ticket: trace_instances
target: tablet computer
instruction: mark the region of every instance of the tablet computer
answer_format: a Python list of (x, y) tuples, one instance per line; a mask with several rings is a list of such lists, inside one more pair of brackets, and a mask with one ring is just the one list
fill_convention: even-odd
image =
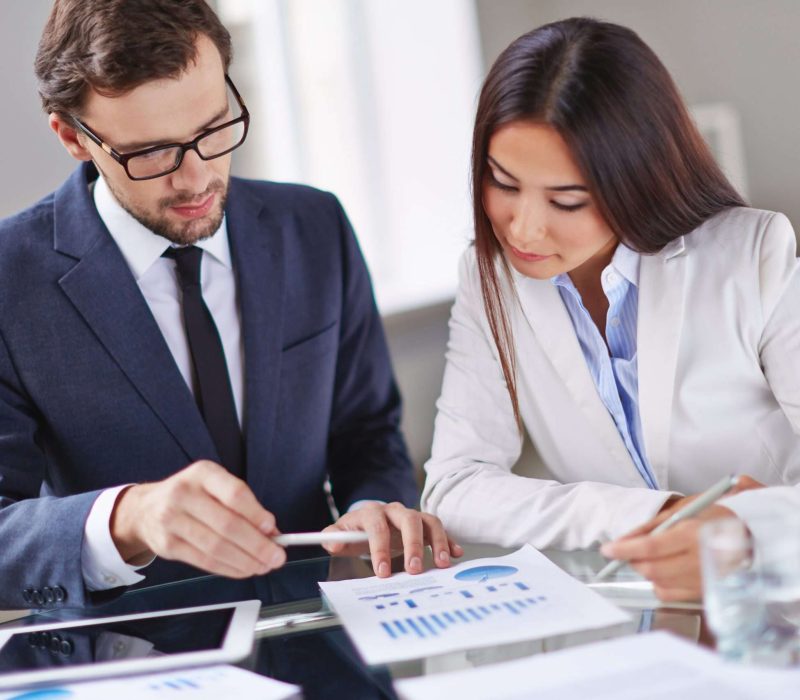
[(258, 599), (240, 602), (100, 618), (74, 620), (0, 630), (0, 689), (93, 679), (112, 676), (154, 672), (189, 666), (235, 662), (247, 656), (252, 649), (255, 625), (261, 605)]

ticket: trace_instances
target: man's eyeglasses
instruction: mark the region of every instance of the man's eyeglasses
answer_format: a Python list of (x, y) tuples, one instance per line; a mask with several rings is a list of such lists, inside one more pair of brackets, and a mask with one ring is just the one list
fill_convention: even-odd
[(73, 122), (83, 133), (119, 163), (125, 170), (129, 178), (137, 181), (157, 178), (175, 171), (180, 167), (185, 153), (190, 150), (194, 150), (202, 160), (210, 160), (226, 154), (238, 148), (245, 140), (249, 125), (250, 115), (239, 93), (230, 78), (226, 74), (225, 79), (241, 110), (240, 116), (203, 132), (190, 142), (158, 145), (124, 154), (117, 151), (105, 142), (76, 116), (71, 115)]

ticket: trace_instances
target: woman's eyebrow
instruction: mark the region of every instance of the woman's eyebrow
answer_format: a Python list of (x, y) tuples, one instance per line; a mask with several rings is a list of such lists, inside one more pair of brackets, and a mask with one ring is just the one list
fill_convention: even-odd
[(575, 191), (588, 192), (588, 188), (586, 186), (577, 184), (573, 184), (569, 185), (565, 185), (546, 187), (547, 190), (556, 192)]
[[(570, 184), (544, 187), (544, 189), (554, 192), (566, 192), (571, 191), (588, 192), (588, 188), (585, 185), (577, 184)], [(491, 165), (508, 177), (516, 181), (520, 180), (497, 162), (497, 160), (490, 155), (487, 155), (487, 159)]]
[(490, 163), (492, 165), (508, 177), (514, 180), (519, 180), (509, 172), (494, 159), (491, 155), (487, 155), (487, 159)]

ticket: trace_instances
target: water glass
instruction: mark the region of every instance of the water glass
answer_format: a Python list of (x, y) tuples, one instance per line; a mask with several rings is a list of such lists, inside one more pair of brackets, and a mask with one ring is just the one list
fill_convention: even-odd
[(706, 621), (717, 639), (717, 651), (724, 657), (737, 660), (745, 658), (750, 653), (754, 640), (761, 636), (766, 628), (766, 612), (761, 589), (761, 578), (754, 562), (754, 544), (751, 534), (743, 522), (735, 518), (723, 518), (706, 523), (700, 530), (700, 548)]
[(747, 521), (755, 544), (756, 564), (760, 579), (760, 589), (765, 608), (766, 630), (757, 646), (753, 651), (753, 661), (781, 666), (800, 664), (800, 514), (784, 514), (767, 516)]

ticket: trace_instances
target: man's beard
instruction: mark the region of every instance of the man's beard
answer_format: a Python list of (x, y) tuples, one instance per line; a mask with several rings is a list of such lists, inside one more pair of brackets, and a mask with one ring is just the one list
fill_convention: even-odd
[(164, 238), (177, 245), (191, 245), (210, 237), (216, 232), (222, 222), (227, 195), (227, 183), (221, 179), (213, 180), (203, 194), (189, 198), (179, 196), (160, 200), (157, 204), (158, 212), (170, 207), (188, 205), (204, 200), (213, 193), (218, 193), (218, 201), (209, 215), (201, 220), (188, 221), (183, 223), (172, 222), (167, 217), (135, 209), (115, 187), (108, 178), (105, 178), (110, 190), (120, 205), (137, 221), (155, 234)]

